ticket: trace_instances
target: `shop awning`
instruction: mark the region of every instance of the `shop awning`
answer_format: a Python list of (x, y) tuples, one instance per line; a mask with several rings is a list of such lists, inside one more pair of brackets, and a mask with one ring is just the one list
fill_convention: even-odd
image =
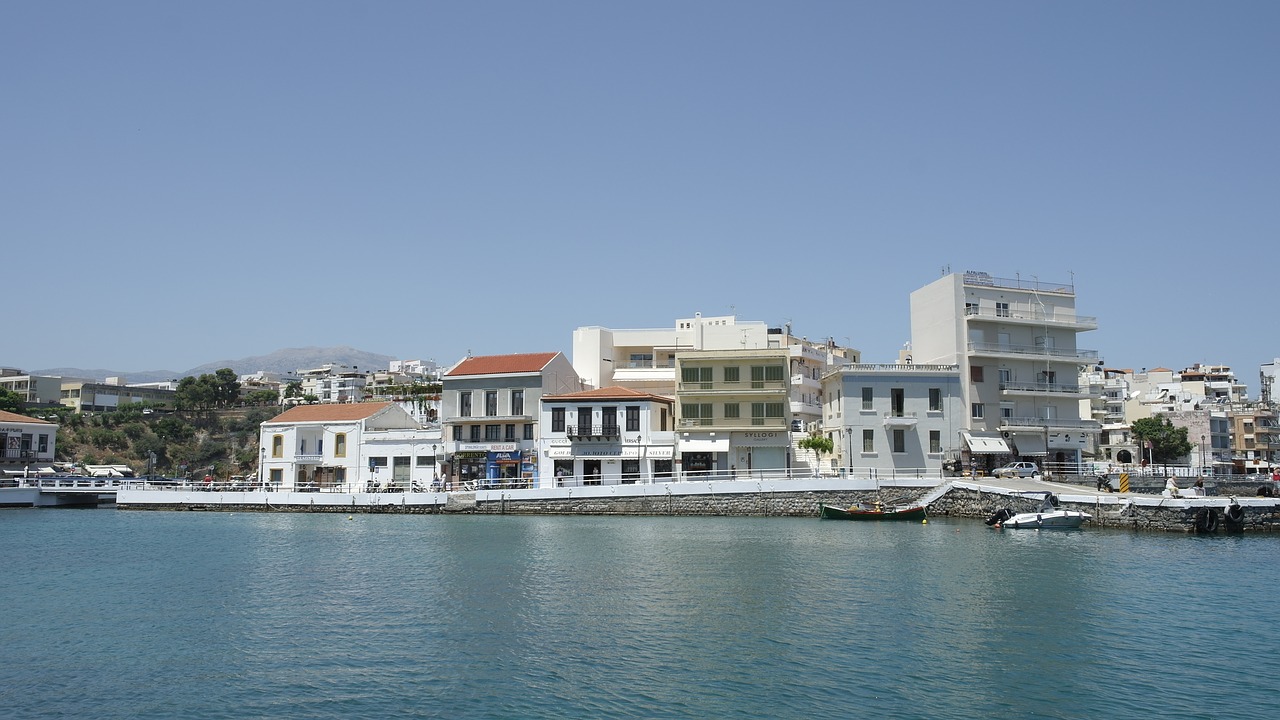
[(1046, 439), (1042, 433), (1014, 433), (1012, 437), (1017, 453), (1022, 456), (1047, 456)]
[(717, 439), (681, 439), (678, 444), (679, 451), (682, 453), (693, 452), (729, 452), (729, 438)]
[(965, 432), (963, 437), (971, 454), (1007, 454), (1011, 452), (1009, 446), (1001, 435), (997, 433)]

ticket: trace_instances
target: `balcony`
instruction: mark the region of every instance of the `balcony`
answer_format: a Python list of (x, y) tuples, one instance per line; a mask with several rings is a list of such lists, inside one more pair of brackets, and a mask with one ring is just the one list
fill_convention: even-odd
[(693, 395), (713, 393), (722, 394), (768, 394), (787, 393), (790, 388), (789, 380), (778, 380), (778, 381), (704, 382), (677, 382), (677, 392), (682, 395)]
[(886, 429), (913, 429), (917, 426), (918, 420), (916, 412), (907, 413), (899, 412), (897, 413), (886, 413), (883, 417), (883, 424)]
[(621, 430), (618, 424), (597, 426), (566, 426), (566, 436), (572, 440), (617, 440), (621, 438)]
[(1097, 317), (1078, 315), (1071, 313), (1046, 313), (1037, 307), (1033, 308), (1013, 306), (1007, 309), (997, 308), (965, 308), (965, 317), (971, 319), (1000, 322), (1006, 324), (1025, 325), (1071, 329), (1079, 331), (1097, 330), (1098, 324)]
[(1101, 394), (1088, 386), (1069, 384), (1034, 382), (1001, 382), (998, 387), (1003, 395), (1039, 395), (1068, 396), (1080, 398), (1102, 398)]
[(1101, 426), (1096, 420), (1067, 419), (1054, 418), (1050, 419), (1031, 417), (1001, 417), (999, 423), (999, 430), (1043, 430), (1047, 429), (1100, 430)]
[(692, 429), (697, 428), (708, 429), (759, 430), (789, 430), (789, 424), (785, 418), (680, 418), (677, 422), (677, 429)]
[(323, 458), (322, 453), (299, 453), (294, 456), (295, 463), (304, 464), (317, 464), (321, 462)]
[(1058, 360), (1081, 363), (1096, 364), (1099, 360), (1099, 354), (1097, 350), (1051, 348), (1035, 345), (1007, 345), (996, 343), (969, 342), (966, 349), (971, 355), (1022, 359), (1040, 359)]

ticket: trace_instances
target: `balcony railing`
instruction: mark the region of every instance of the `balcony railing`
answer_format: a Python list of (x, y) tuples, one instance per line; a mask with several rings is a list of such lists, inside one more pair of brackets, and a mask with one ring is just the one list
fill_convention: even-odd
[(1102, 429), (1100, 423), (1094, 420), (1072, 419), (1060, 419), (1056, 418), (1050, 419), (1031, 417), (1002, 417), (999, 424), (1001, 429), (1017, 428), (1058, 429), (1069, 428), (1073, 429), (1096, 430)]
[(613, 424), (611, 425), (595, 425), (591, 426), (583, 425), (566, 427), (566, 435), (572, 439), (617, 439), (621, 437), (621, 430), (619, 425)]
[(713, 428), (752, 429), (756, 430), (765, 429), (788, 429), (788, 421), (783, 418), (680, 418), (677, 423), (678, 428)]
[(1069, 359), (1074, 360), (1081, 359), (1096, 361), (1100, 352), (1096, 350), (1051, 348), (1032, 345), (1009, 345), (997, 343), (970, 342), (967, 346), (968, 351), (975, 354), (988, 355), (1018, 355)]
[(1079, 315), (1071, 313), (1046, 313), (1038, 308), (1014, 307), (1006, 309), (983, 307), (976, 308), (970, 307), (964, 310), (964, 316), (987, 320), (1007, 321), (1016, 321), (1035, 324), (1045, 324), (1083, 329), (1097, 329), (1098, 321), (1096, 317)]
[(683, 394), (695, 394), (712, 392), (717, 393), (738, 393), (783, 392), (788, 391), (790, 386), (788, 380), (772, 381), (756, 381), (747, 380), (739, 382), (678, 382), (677, 391)]
[(1090, 393), (1090, 387), (1072, 384), (1047, 383), (1039, 382), (1002, 382), (999, 387), (1001, 391), (1041, 393), (1046, 394), (1062, 394), (1081, 395)]
[(883, 426), (890, 428), (908, 428), (915, 427), (918, 422), (917, 412), (899, 412), (897, 413), (885, 413), (883, 416)]

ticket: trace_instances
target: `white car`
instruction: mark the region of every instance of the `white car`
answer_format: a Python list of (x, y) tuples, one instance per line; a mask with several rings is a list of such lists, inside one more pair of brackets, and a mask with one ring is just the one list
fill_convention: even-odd
[(996, 469), (993, 473), (994, 476), (1000, 478), (1022, 478), (1033, 477), (1039, 474), (1038, 466), (1033, 462), (1021, 461), (1019, 462), (1013, 462)]

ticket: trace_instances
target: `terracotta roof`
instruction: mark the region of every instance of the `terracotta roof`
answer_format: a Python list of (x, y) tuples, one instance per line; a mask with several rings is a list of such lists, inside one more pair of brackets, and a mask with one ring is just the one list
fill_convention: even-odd
[(393, 404), (389, 402), (378, 402), (374, 403), (358, 403), (299, 405), (287, 410), (269, 421), (265, 424), (363, 420), (370, 417)]
[(447, 377), (541, 372), (559, 353), (553, 352), (547, 353), (533, 353), (471, 357), (464, 360), (444, 375)]
[(41, 419), (6, 411), (0, 411), (0, 421), (6, 422), (23, 423), (50, 424), (49, 425), (55, 424), (48, 421)]
[(544, 401), (590, 399), (644, 400), (643, 399), (662, 401), (669, 403), (673, 402), (670, 398), (619, 386), (612, 386), (603, 388), (563, 394), (543, 396)]

